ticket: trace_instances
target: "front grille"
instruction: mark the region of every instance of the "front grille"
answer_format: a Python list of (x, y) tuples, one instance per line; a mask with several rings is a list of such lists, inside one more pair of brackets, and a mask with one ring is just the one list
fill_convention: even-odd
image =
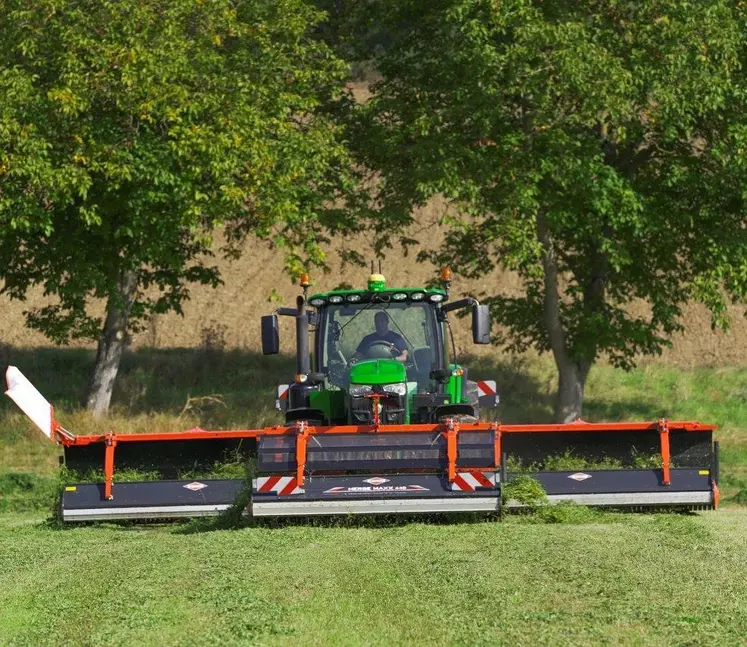
[[(405, 396), (390, 395), (378, 401), (382, 407), (379, 418), (382, 424), (403, 424), (405, 416)], [(374, 402), (372, 399), (363, 397), (351, 397), (350, 423), (355, 424), (359, 424), (368, 425), (373, 424), (373, 410)]]

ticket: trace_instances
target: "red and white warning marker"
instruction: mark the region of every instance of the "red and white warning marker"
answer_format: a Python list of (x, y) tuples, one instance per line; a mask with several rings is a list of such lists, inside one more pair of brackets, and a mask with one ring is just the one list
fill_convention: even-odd
[(478, 397), (479, 403), (482, 408), (489, 408), (497, 406), (499, 402), (499, 397), (497, 393), (497, 388), (495, 380), (484, 380), (476, 382), (478, 393)]
[(299, 487), (296, 477), (290, 476), (265, 476), (259, 477), (253, 480), (253, 490), (259, 493), (273, 493), (281, 495), (304, 494), (304, 488)]
[(454, 482), (451, 483), (451, 489), (456, 491), (473, 492), (478, 488), (496, 488), (496, 476), (495, 472), (476, 470), (465, 471), (457, 472)]
[(289, 395), (289, 384), (282, 384), (278, 385), (277, 389), (276, 408), (281, 411), (287, 409), (287, 403)]
[(497, 396), (497, 390), (496, 382), (492, 380), (487, 380), (483, 381), (478, 381), (477, 384), (480, 396)]

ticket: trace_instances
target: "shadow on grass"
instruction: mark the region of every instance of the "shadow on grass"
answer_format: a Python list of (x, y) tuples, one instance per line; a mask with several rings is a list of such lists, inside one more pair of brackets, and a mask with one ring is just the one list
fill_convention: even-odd
[(460, 363), (469, 368), (468, 374), (469, 380), (495, 380), (500, 403), (495, 412), (490, 412), (489, 416), (506, 424), (535, 422), (540, 423), (551, 422), (553, 418), (554, 393), (550, 392), (531, 371), (528, 363), (525, 359), (514, 356), (506, 356), (496, 355), (495, 357), (462, 355), (459, 359)]
[[(294, 357), (282, 355), (267, 357), (258, 352), (243, 350), (219, 350), (206, 348), (186, 349), (151, 349), (127, 350), (123, 356), (112, 400), (113, 407), (132, 415), (143, 413), (165, 413), (178, 414), (187, 406), (189, 398), (202, 398), (217, 395), (231, 408), (256, 407), (259, 402), (271, 407), (274, 403), (276, 385), (291, 380), (295, 374)], [(80, 405), (95, 358), (93, 350), (54, 348), (12, 350), (10, 362), (19, 368), (44, 395), (60, 409), (72, 410)], [(9, 409), (14, 405), (9, 401), (0, 404), (0, 412), (4, 408)]]
[(584, 404), (584, 419), (591, 422), (602, 421), (621, 421), (638, 420), (642, 422), (648, 422), (670, 417), (666, 409), (662, 409), (662, 403), (654, 400), (638, 399), (629, 399), (624, 401), (602, 400), (595, 398), (588, 398)]
[(500, 521), (500, 516), (496, 513), (449, 513), (445, 514), (405, 514), (324, 516), (261, 518), (239, 517), (231, 515), (202, 519), (195, 519), (174, 528), (174, 534), (195, 534), (227, 530), (241, 530), (247, 528), (259, 528), (273, 530), (280, 530), (291, 527), (360, 529), (365, 528), (380, 529), (404, 527), (413, 524), (446, 525), (482, 524)]
[[(469, 368), (469, 378), (474, 380), (495, 379), (501, 402), (496, 413), (492, 417), (508, 424), (517, 423), (547, 423), (554, 422), (553, 411), (555, 400), (556, 378), (554, 370), (547, 374), (551, 376), (543, 381), (537, 374), (536, 365), (538, 361), (515, 356), (478, 357), (464, 356), (461, 361)], [(584, 403), (584, 419), (590, 422), (633, 420), (649, 421), (657, 419), (667, 413), (661, 409), (663, 403), (641, 397), (621, 399), (619, 395), (612, 393), (610, 398), (587, 397)]]
[[(207, 348), (173, 349), (150, 349), (126, 350), (122, 360), (111, 404), (115, 411), (129, 415), (155, 413), (180, 414), (193, 401), (218, 396), (212, 410), (224, 407), (234, 411), (274, 406), (276, 385), (289, 382), (295, 374), (295, 358), (290, 355), (264, 356), (258, 352), (238, 349), (222, 350)], [(464, 356), (461, 361), (469, 368), (469, 379), (495, 379), (502, 402), (494, 416), (506, 422), (547, 422), (552, 420), (553, 395), (528, 370), (526, 362), (520, 359), (499, 357), (492, 358)], [(13, 350), (11, 360), (58, 409), (69, 411), (79, 407), (95, 357), (94, 351), (82, 349), (42, 348)], [(13, 410), (13, 402), (0, 402), (0, 412)], [(212, 422), (201, 418), (201, 424)]]
[[(192, 402), (217, 396), (213, 408), (223, 407), (234, 410), (270, 407), (274, 404), (276, 385), (289, 382), (295, 373), (295, 358), (290, 355), (264, 356), (259, 352), (239, 349), (225, 350), (211, 348), (143, 349), (127, 350), (123, 356), (112, 402), (113, 409), (127, 415), (146, 413), (180, 414)], [(501, 404), (490, 416), (505, 423), (544, 423), (553, 421), (554, 376), (543, 383), (529, 359), (497, 354), (493, 357), (464, 355), (459, 359), (469, 370), (469, 378), (474, 380), (493, 379), (497, 384)], [(94, 350), (58, 348), (13, 349), (10, 359), (55, 406), (68, 411), (76, 409), (80, 404), (95, 357)], [(620, 400), (613, 395), (609, 399), (589, 398), (585, 404), (585, 418), (589, 420), (654, 419), (664, 414), (661, 403), (640, 398)], [(1, 399), (0, 412), (12, 410), (13, 405), (8, 399)]]

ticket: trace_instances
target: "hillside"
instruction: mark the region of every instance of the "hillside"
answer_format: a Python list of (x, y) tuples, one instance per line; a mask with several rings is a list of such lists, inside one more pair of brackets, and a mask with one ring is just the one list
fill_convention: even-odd
[[(229, 348), (254, 350), (259, 348), (259, 316), (270, 312), (274, 305), (267, 300), (274, 288), (286, 305), (292, 304), (298, 291), (283, 272), (277, 252), (249, 240), (242, 259), (229, 263), (217, 254), (215, 260), (221, 269), (224, 285), (215, 290), (201, 286), (193, 287), (182, 317), (173, 313), (157, 317), (144, 331), (133, 337), (133, 348), (149, 347), (158, 348), (198, 347), (207, 340)], [(673, 338), (673, 348), (651, 361), (688, 367), (747, 363), (747, 322), (738, 308), (732, 308), (734, 324), (730, 333), (711, 332), (709, 313), (702, 307), (695, 305), (688, 308), (685, 315), (686, 333)], [(23, 304), (0, 296), (0, 342), (16, 347), (48, 347), (49, 343), (41, 334), (24, 329), (23, 311), (47, 302), (38, 289)], [(326, 275), (317, 270), (313, 275), (314, 289), (329, 290), (344, 281), (364, 286), (368, 273), (365, 268), (349, 267), (340, 269), (339, 251), (351, 247), (367, 257), (365, 239), (333, 239), (330, 257), (331, 273)], [(397, 246), (389, 251), (382, 265), (389, 284), (417, 285), (434, 276), (439, 270), (428, 263), (417, 263), (414, 252), (405, 258)], [(509, 274), (494, 271), (479, 280), (465, 280), (455, 276), (453, 294), (514, 294), (521, 288), (517, 278)], [(420, 225), (412, 233), (426, 249), (436, 247), (442, 239), (443, 231), (436, 223), (444, 205), (434, 201), (418, 215)], [(464, 350), (472, 350), (466, 324), (454, 327), (458, 343)], [(284, 321), (287, 350), (293, 338), (289, 321)], [(493, 354), (500, 351), (480, 348), (481, 353)], [(73, 346), (94, 347), (90, 344), (77, 342)]]

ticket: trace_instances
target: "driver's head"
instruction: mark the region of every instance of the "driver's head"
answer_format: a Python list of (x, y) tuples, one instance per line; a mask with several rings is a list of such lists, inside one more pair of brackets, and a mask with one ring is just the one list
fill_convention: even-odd
[(376, 313), (374, 320), (376, 332), (380, 335), (385, 335), (388, 331), (388, 325), (389, 323), (388, 316), (385, 312), (381, 311)]

